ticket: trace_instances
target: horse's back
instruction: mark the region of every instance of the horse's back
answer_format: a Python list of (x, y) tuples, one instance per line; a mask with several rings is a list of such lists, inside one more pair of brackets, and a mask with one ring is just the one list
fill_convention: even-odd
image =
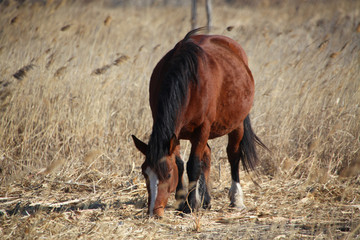
[(228, 51), (234, 57), (239, 58), (240, 61), (244, 61), (245, 64), (248, 65), (248, 60), (245, 52), (241, 46), (234, 40), (228, 37), (219, 35), (193, 35), (195, 36), (191, 36), (192, 40), (205, 50), (205, 51), (209, 53), (212, 52), (224, 52)]
[(192, 94), (193, 101), (190, 102), (189, 109), (197, 109), (196, 114), (193, 118), (198, 120), (202, 118), (203, 121), (208, 120), (211, 124), (211, 129), (209, 138), (213, 138), (224, 135), (239, 127), (248, 114), (252, 105), (254, 94), (254, 81), (250, 70), (248, 66), (248, 60), (245, 52), (239, 44), (233, 40), (225, 36), (209, 35), (196, 35), (191, 38), (204, 50), (204, 57), (199, 57), (200, 61), (198, 71), (199, 81), (198, 91)]

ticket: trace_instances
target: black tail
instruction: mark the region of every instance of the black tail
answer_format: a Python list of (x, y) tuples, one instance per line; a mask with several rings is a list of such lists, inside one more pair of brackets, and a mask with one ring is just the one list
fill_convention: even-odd
[(256, 144), (260, 145), (260, 146), (269, 151), (269, 150), (265, 145), (255, 134), (252, 129), (249, 115), (245, 118), (244, 123), (244, 134), (242, 139), (240, 143), (240, 151), (241, 155), (240, 156), (242, 163), (243, 166), (246, 171), (254, 170), (258, 162), (258, 159), (256, 151)]

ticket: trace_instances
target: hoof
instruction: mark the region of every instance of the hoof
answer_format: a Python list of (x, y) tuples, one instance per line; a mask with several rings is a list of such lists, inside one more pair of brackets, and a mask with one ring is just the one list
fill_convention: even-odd
[(242, 210), (246, 209), (245, 204), (244, 206), (243, 199), (244, 197), (242, 189), (239, 183), (234, 181), (232, 181), (232, 185), (229, 192), (230, 206), (230, 207)]
[(210, 201), (206, 201), (205, 203), (205, 200), (202, 204), (202, 208), (206, 210), (207, 210), (211, 209), (211, 205)]
[(236, 211), (240, 211), (238, 212), (246, 210), (246, 206), (244, 204), (240, 204), (230, 203), (229, 207)]
[(188, 201), (190, 202), (187, 201), (183, 202), (182, 202), (177, 209), (177, 210), (186, 214), (189, 214), (195, 211), (196, 207), (194, 206), (196, 206), (196, 202), (192, 201), (194, 202)]
[(189, 205), (187, 201), (184, 201), (180, 203), (176, 209), (178, 211), (183, 213), (188, 214), (192, 212), (192, 210)]

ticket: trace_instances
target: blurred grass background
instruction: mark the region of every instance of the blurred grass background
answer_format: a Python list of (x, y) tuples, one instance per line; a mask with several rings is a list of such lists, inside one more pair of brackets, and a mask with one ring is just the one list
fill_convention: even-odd
[[(92, 181), (105, 182), (112, 188), (123, 185), (123, 177), (136, 176), (142, 182), (140, 168), (143, 158), (133, 146), (130, 135), (135, 134), (146, 142), (151, 132), (152, 121), (148, 100), (148, 83), (152, 70), (161, 57), (177, 43), (190, 29), (190, 4), (177, 1), (55, 1), (0, 1), (0, 178), (3, 196), (11, 196), (11, 188), (32, 176), (41, 175), (66, 182), (71, 181), (85, 184)], [(255, 132), (271, 150), (271, 154), (260, 150), (261, 171), (267, 179), (301, 180), (308, 187), (314, 184), (325, 184), (335, 179), (344, 179), (341, 183), (359, 183), (360, 161), (360, 57), (360, 2), (351, 0), (343, 1), (279, 1), (267, 0), (245, 1), (214, 1), (213, 6), (213, 27), (210, 33), (226, 35), (238, 41), (247, 53), (256, 84), (255, 102), (251, 114)], [(225, 176), (229, 171), (226, 161), (226, 151), (227, 137), (211, 140), (214, 184), (231, 181)], [(341, 200), (358, 203), (359, 197), (348, 191)], [(199, 7), (199, 26), (206, 23), (205, 10)], [(189, 143), (182, 141), (182, 153), (185, 160), (190, 148)], [(89, 175), (89, 168), (96, 170), (100, 177)]]
[[(130, 134), (136, 134), (146, 139), (151, 131), (151, 118), (148, 103), (148, 87), (149, 77), (155, 64), (189, 29), (189, 10), (185, 4), (178, 6), (176, 1), (155, 7), (141, 7), (137, 2), (108, 1), (97, 3), (90, 1), (71, 2), (63, 1), (35, 1), (23, 4), (11, 1), (2, 3), (1, 32), (1, 121), (0, 125), (1, 173), (2, 181), (11, 176), (20, 176), (46, 166), (57, 159), (64, 159), (64, 171), (75, 169), (83, 155), (94, 149), (100, 149), (112, 164), (104, 163), (103, 167), (126, 171), (133, 163), (140, 164), (139, 156), (134, 151), (129, 138)], [(357, 1), (320, 1), (316, 2), (260, 1), (250, 3), (233, 1), (237, 9), (230, 4), (215, 4), (213, 34), (225, 34), (241, 43), (249, 55), (250, 63), (256, 82), (256, 95), (252, 116), (256, 132), (272, 150), (273, 154), (263, 156), (266, 174), (275, 174), (279, 166), (288, 162), (298, 166), (299, 175), (310, 174), (312, 167), (325, 169), (328, 173), (337, 175), (351, 165), (357, 165), (359, 160), (359, 101), (359, 34), (358, 23), (359, 10)], [(14, 75), (20, 70), (25, 70), (23, 76), (17, 79)], [(214, 144), (226, 146), (223, 139)], [(230, 32), (225, 30), (227, 26), (235, 27)], [(113, 7), (116, 2), (121, 6)]]

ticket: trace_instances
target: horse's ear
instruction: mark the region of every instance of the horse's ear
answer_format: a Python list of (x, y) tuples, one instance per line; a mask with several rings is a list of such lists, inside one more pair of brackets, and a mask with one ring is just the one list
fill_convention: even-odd
[(146, 144), (140, 140), (134, 135), (131, 135), (135, 145), (138, 150), (145, 155), (146, 155), (148, 146), (146, 145), (148, 144)]
[(173, 134), (172, 138), (170, 140), (169, 151), (169, 155), (171, 155), (175, 150), (176, 146), (180, 144), (180, 143), (175, 134)]

